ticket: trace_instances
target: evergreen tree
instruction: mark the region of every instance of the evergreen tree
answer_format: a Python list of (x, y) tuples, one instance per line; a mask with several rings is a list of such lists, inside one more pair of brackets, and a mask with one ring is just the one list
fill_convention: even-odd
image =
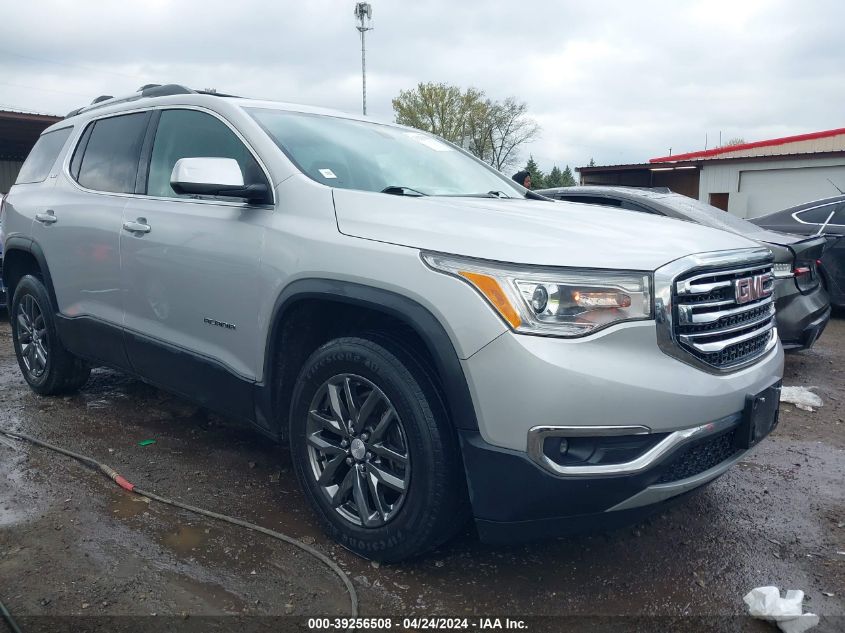
[(533, 155), (530, 155), (529, 160), (524, 168), (531, 175), (532, 189), (540, 189), (545, 187), (545, 176), (536, 163), (533, 158)]
[(561, 186), (567, 187), (570, 186), (574, 186), (577, 184), (574, 178), (572, 171), (568, 165), (567, 165), (564, 170), (561, 177)]
[(594, 159), (591, 157), (587, 166), (589, 167), (593, 167), (596, 166)]
[(555, 164), (552, 169), (549, 173), (545, 178), (545, 187), (548, 188), (558, 187), (562, 186), (562, 181), (563, 173)]

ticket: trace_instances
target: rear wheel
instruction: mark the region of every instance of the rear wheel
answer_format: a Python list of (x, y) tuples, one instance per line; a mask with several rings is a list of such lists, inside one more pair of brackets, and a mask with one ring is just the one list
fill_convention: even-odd
[(55, 326), (54, 312), (47, 290), (38, 278), (28, 275), (22, 278), (15, 289), (10, 308), (13, 342), (19, 366), (25, 379), (33, 391), (42, 395), (62, 394), (77, 391), (87, 382), (91, 369), (85, 362), (69, 353), (61, 344)]
[(360, 338), (339, 338), (321, 347), (306, 361), (294, 391), (291, 415), (291, 450), (298, 478), (326, 530), (339, 542), (360, 555), (383, 561), (395, 561), (421, 554), (448, 539), (462, 524), (465, 506), (461, 463), (456, 441), (432, 381), (412, 357), (390, 343)]

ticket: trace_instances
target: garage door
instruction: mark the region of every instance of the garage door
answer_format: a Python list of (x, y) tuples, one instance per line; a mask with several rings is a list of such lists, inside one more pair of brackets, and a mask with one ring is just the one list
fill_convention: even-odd
[(834, 182), (841, 189), (845, 190), (845, 165), (829, 167), (804, 167), (764, 170), (749, 170), (740, 172), (739, 191), (747, 194), (747, 218), (755, 217), (814, 200), (839, 195), (829, 180)]

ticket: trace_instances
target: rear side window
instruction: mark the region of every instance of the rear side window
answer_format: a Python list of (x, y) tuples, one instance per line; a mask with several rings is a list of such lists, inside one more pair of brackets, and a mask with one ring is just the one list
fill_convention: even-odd
[(560, 195), (559, 199), (572, 202), (597, 205), (622, 207), (622, 204), (620, 200), (595, 196), (572, 196)]
[(149, 115), (145, 112), (100, 119), (91, 124), (90, 132), (86, 131), (76, 151), (82, 157), (79, 161), (75, 155), (72, 161), (72, 168), (75, 173), (78, 165), (78, 176), (74, 174), (80, 185), (93, 190), (120, 193), (134, 193), (142, 143)]
[(822, 225), (827, 221), (830, 214), (836, 210), (836, 212), (830, 221), (830, 224), (845, 224), (845, 204), (838, 202), (797, 212), (796, 217), (805, 223)]
[(70, 134), (72, 127), (67, 127), (41, 135), (26, 159), (17, 177), (16, 184), (33, 183), (41, 182), (45, 180)]
[(665, 215), (659, 211), (646, 207), (634, 202), (627, 200), (623, 200), (621, 203), (622, 208), (633, 211), (637, 212), (650, 214), (657, 215)]
[(147, 195), (162, 197), (183, 197), (174, 192), (170, 184), (170, 179), (173, 168), (179, 159), (198, 157), (229, 158), (237, 161), (242, 172), (245, 184), (269, 184), (255, 159), (246, 147), (230, 128), (215, 117), (199, 111), (173, 109), (163, 111), (159, 121), (151, 156), (147, 188)]

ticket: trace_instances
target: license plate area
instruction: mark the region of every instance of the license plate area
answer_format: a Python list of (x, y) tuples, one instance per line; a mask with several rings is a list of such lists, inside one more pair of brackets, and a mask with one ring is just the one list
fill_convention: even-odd
[(778, 425), (781, 382), (779, 381), (761, 392), (746, 397), (746, 404), (740, 425), (737, 430), (736, 439), (737, 448), (747, 449), (755, 445), (772, 431)]

